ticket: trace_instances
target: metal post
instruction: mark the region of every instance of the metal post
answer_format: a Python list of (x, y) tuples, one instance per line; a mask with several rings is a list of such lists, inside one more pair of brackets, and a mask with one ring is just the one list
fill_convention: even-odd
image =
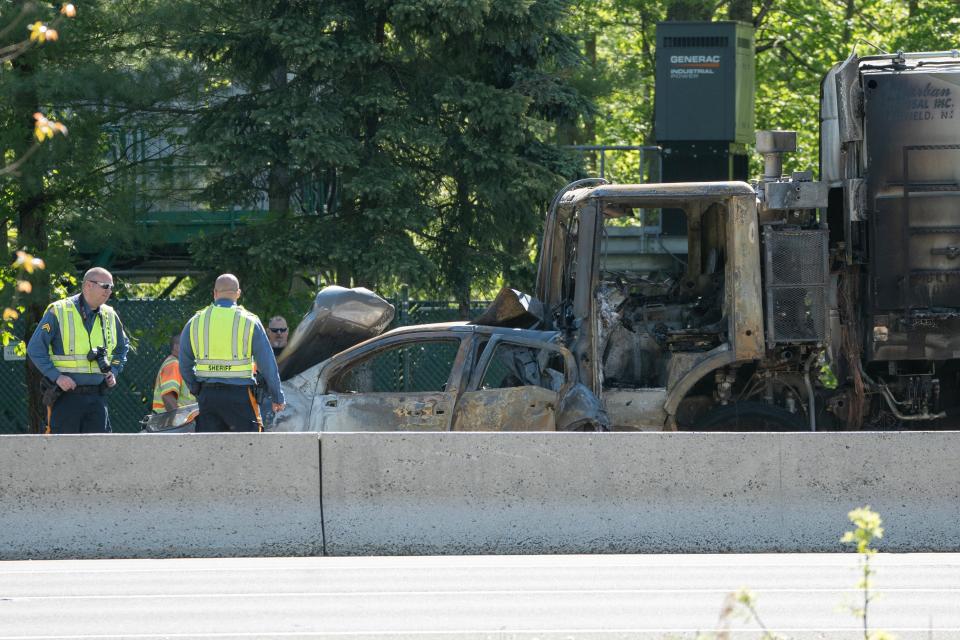
[[(641, 159), (640, 162), (640, 184), (647, 181), (643, 171), (646, 161), (646, 154), (648, 151), (657, 153), (658, 164), (662, 164), (662, 158), (660, 155), (661, 147), (654, 145), (571, 145), (564, 148), (585, 152), (600, 152), (600, 173), (599, 177), (605, 178), (605, 155), (606, 151), (639, 151)], [(663, 172), (658, 167), (658, 174)], [(659, 175), (655, 177), (659, 181)]]
[[(401, 366), (402, 386), (398, 391), (410, 391), (410, 369), (409, 354), (407, 349), (400, 349), (398, 354), (401, 359), (400, 366)], [(409, 288), (406, 284), (401, 287), (401, 297), (400, 312), (401, 326), (405, 326), (409, 324)]]

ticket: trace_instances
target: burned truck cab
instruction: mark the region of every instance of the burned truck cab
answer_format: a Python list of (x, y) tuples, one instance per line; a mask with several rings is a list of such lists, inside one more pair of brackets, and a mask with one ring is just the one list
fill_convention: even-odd
[[(615, 429), (676, 429), (678, 412), (700, 413), (712, 402), (708, 397), (702, 402), (689, 397), (691, 389), (707, 375), (713, 384), (713, 372), (740, 362), (755, 362), (765, 351), (756, 192), (744, 182), (632, 185), (597, 185), (569, 189), (558, 196), (547, 220), (539, 264), (536, 296), (543, 304), (548, 325), (562, 332), (577, 361), (581, 377), (602, 400)], [(603, 249), (606, 231), (610, 226), (645, 220), (644, 213), (665, 208), (684, 211), (688, 230), (686, 245), (676, 256), (668, 251), (657, 252), (667, 262), (634, 270), (609, 266)]]

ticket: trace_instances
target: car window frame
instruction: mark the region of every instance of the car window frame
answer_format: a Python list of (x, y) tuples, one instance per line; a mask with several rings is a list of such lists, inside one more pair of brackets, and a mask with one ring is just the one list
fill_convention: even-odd
[[(463, 369), (467, 354), (472, 343), (472, 334), (457, 332), (444, 332), (440, 334), (433, 332), (418, 332), (389, 336), (378, 342), (367, 344), (365, 348), (345, 355), (341, 362), (333, 362), (321, 373), (316, 396), (332, 394), (351, 395), (345, 392), (330, 390), (331, 383), (347, 369), (375, 357), (382, 352), (403, 343), (449, 341), (459, 341), (457, 352), (447, 378), (446, 389), (428, 393), (453, 393), (458, 396), (463, 376)], [(405, 392), (359, 392), (365, 394), (396, 394)]]
[[(496, 350), (500, 343), (551, 351), (560, 353), (564, 360), (564, 381), (557, 393), (559, 398), (578, 381), (578, 373), (575, 359), (571, 351), (564, 346), (558, 343), (518, 336), (513, 336), (501, 334), (493, 334), (487, 342), (464, 390), (469, 391), (484, 391), (480, 386)], [(539, 385), (520, 385), (524, 386), (541, 386)]]

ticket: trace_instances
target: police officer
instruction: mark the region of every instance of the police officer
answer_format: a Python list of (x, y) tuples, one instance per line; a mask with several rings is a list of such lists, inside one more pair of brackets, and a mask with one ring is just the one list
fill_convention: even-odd
[(28, 343), (27, 354), (45, 379), (44, 396), (47, 407), (47, 433), (102, 433), (111, 431), (105, 397), (106, 389), (114, 386), (126, 360), (128, 344), (122, 325), (114, 309), (106, 304), (114, 285), (112, 275), (104, 268), (92, 268), (84, 274), (80, 294), (50, 303)]
[(230, 273), (217, 277), (213, 293), (214, 303), (196, 313), (184, 328), (180, 339), (179, 372), (199, 403), (198, 432), (236, 431), (262, 431), (262, 422), (254, 392), (255, 368), (264, 378), (275, 413), (284, 409), (284, 399), (275, 358), (265, 332), (258, 318), (237, 304), (241, 292), (238, 279)]

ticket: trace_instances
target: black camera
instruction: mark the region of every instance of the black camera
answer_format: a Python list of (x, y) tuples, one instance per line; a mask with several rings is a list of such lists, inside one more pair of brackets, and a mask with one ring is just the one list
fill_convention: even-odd
[(96, 361), (96, 362), (101, 373), (106, 374), (112, 370), (106, 356), (106, 348), (102, 346), (98, 346), (90, 351), (87, 355), (88, 361)]

